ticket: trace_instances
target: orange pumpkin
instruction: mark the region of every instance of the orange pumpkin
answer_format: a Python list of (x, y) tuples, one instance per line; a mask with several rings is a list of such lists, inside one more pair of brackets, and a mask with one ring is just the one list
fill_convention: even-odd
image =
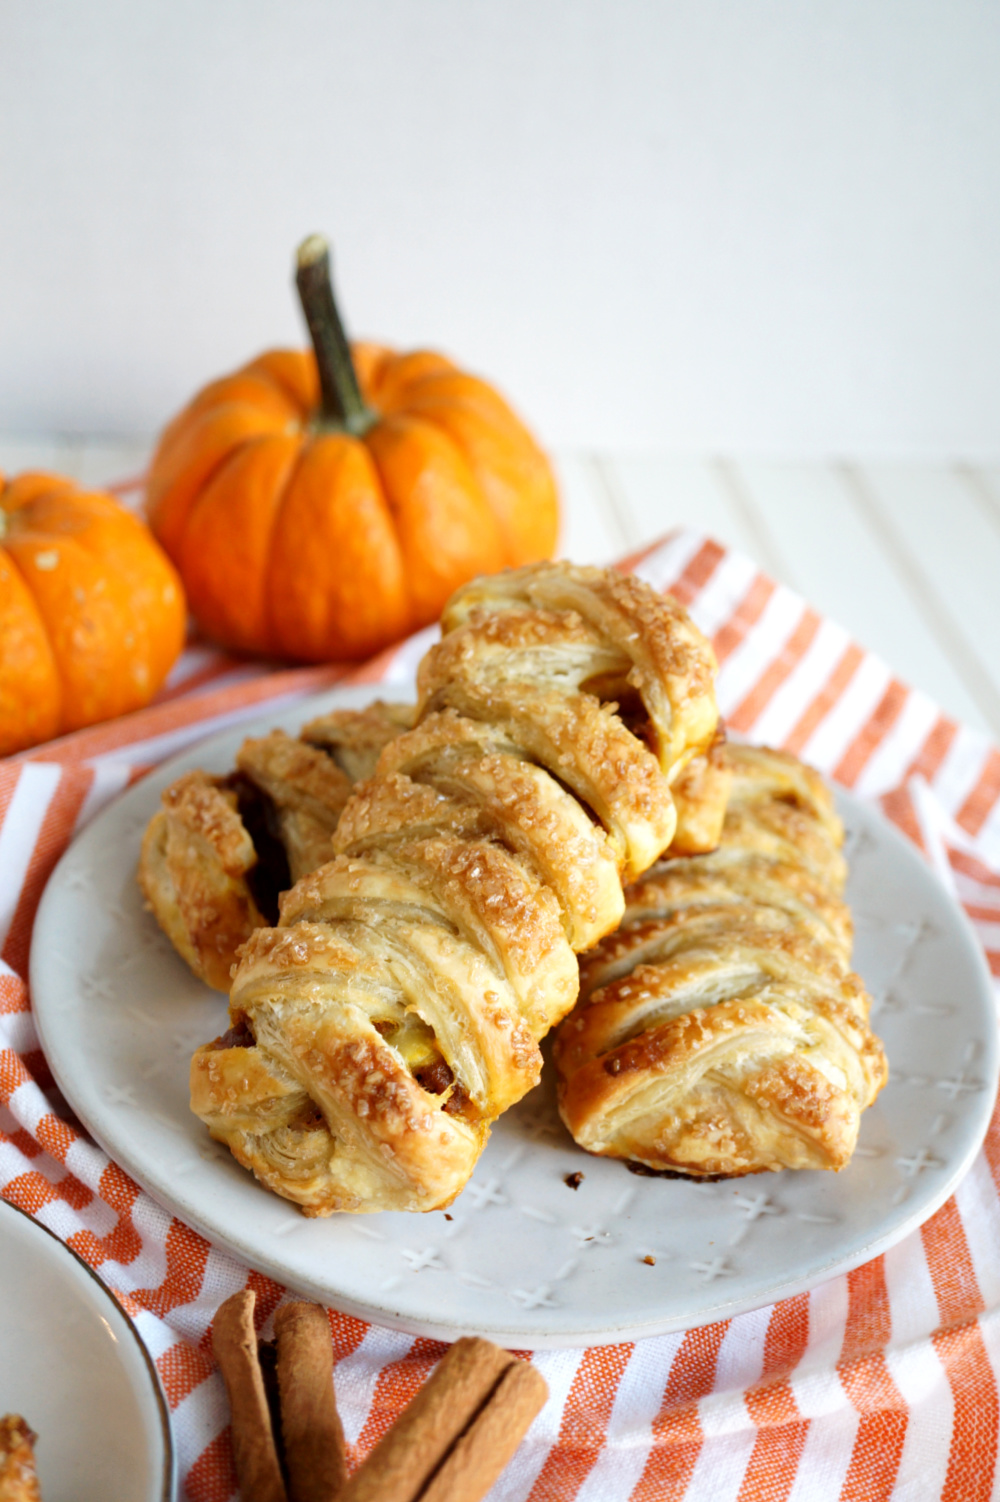
[(38, 742), (144, 706), (157, 691), (183, 646), (186, 614), (183, 591), (176, 572), (146, 527), (109, 495), (79, 490), (71, 481), (48, 473), (26, 473), (6, 484), (0, 475), (0, 755), (10, 754)]
[(316, 661), (364, 657), (435, 619), (452, 591), (474, 575), (551, 556), (556, 541), (558, 514), (555, 482), (547, 459), (494, 388), (432, 352), (401, 354), (370, 344), (354, 345), (352, 358), (333, 300), (326, 243), (314, 236), (299, 251), (298, 284), (315, 351), (271, 351), (202, 390), (164, 431), (148, 477), (147, 512), (152, 528), (181, 572), (193, 614), (207, 634), (238, 650)]

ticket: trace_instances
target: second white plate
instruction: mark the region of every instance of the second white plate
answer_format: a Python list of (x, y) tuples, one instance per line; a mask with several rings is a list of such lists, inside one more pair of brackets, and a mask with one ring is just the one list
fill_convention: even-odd
[[(259, 1186), (208, 1134), (188, 1108), (188, 1063), (195, 1046), (226, 1030), (226, 999), (195, 981), (144, 909), (134, 878), (139, 839), (165, 785), (190, 766), (226, 772), (243, 737), (259, 728), (251, 724), (214, 737), (157, 770), (95, 819), (66, 853), (49, 883), (36, 920), (31, 963), (32, 995), (42, 1042), (60, 1089), (97, 1139), (155, 1198), (218, 1245), (311, 1298), (382, 1324), (448, 1340), (474, 1332), (509, 1346), (535, 1348), (607, 1343), (702, 1324), (802, 1291), (887, 1249), (941, 1206), (970, 1164), (985, 1135), (998, 1080), (995, 1009), (985, 961), (965, 917), (909, 844), (876, 813), (845, 793), (838, 800), (848, 828), (849, 890), (857, 931), (855, 964), (875, 998), (874, 1020), (890, 1059), (890, 1082), (865, 1117), (855, 1159), (839, 1176), (807, 1171), (704, 1185), (634, 1177), (621, 1164), (589, 1157), (575, 1147), (556, 1115), (551, 1077), (500, 1120), (473, 1177), (448, 1214), (344, 1216), (312, 1221)], [(369, 702), (377, 688), (339, 689), (259, 722), (291, 731), (325, 709)], [(564, 1180), (577, 1172), (584, 1177), (575, 1191)]]
[(11, 1205), (0, 1201), (0, 1413), (18, 1412), (37, 1433), (36, 1455), (41, 1491), (47, 1502), (169, 1502), (173, 1494), (173, 1451), (167, 1407), (154, 1366), (135, 1329), (97, 1274), (53, 1234)]

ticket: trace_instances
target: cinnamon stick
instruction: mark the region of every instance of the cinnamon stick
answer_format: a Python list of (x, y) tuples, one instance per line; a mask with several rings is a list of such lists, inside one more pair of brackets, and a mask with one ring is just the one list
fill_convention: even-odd
[(333, 1367), (330, 1328), (325, 1310), (320, 1305), (296, 1302), (280, 1307), (275, 1316), (282, 1436), (290, 1502), (335, 1502), (347, 1480), (344, 1437), (335, 1402), (332, 1377)]
[(459, 1438), (420, 1496), (420, 1502), (476, 1502), (487, 1493), (509, 1463), (533, 1420), (548, 1399), (547, 1385), (537, 1369), (520, 1361), (512, 1360), (489, 1401)]
[(216, 1313), (212, 1334), (212, 1346), (228, 1392), (232, 1417), (232, 1438), (235, 1462), (243, 1502), (288, 1502), (278, 1460), (269, 1409), (257, 1353), (257, 1341), (253, 1317), (255, 1298), (254, 1290), (243, 1290), (225, 1301)]
[(415, 1398), (352, 1477), (338, 1502), (477, 1502), (501, 1473), (548, 1394), (542, 1376), (490, 1342), (464, 1338), (455, 1343)]

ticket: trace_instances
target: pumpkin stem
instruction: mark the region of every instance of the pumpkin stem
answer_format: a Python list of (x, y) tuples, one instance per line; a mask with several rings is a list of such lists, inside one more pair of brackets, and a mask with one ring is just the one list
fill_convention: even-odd
[(297, 254), (296, 285), (316, 356), (321, 390), (320, 426), (346, 431), (357, 436), (363, 434), (376, 419), (374, 413), (364, 404), (348, 344), (334, 296), (331, 279), (329, 247), (324, 237), (312, 234), (299, 246)]

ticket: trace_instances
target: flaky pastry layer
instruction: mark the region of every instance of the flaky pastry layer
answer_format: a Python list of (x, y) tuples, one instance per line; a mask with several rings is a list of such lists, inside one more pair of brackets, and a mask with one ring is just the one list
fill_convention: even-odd
[[(477, 582), (455, 596), (443, 614), (443, 637), (420, 664), (418, 724), (385, 745), (373, 776), (358, 784), (340, 817), (332, 860), (299, 881), (281, 902), (281, 926), (256, 932), (246, 944), (230, 993), (231, 1034), (195, 1054), (191, 1103), (212, 1132), (268, 1185), (315, 1215), (339, 1210), (432, 1209), (447, 1204), (466, 1182), (494, 1119), (538, 1081), (541, 1059), (537, 1041), (573, 1007), (579, 985), (575, 954), (614, 928), (623, 911), (622, 878), (639, 874), (669, 846), (677, 824), (672, 787), (687, 766), (710, 752), (717, 731), (711, 649), (678, 606), (638, 582), (603, 571), (545, 564)], [(725, 777), (708, 769), (700, 795), (707, 816), (709, 783), (721, 789)]]
[(413, 721), (411, 707), (377, 703), (361, 711), (337, 711), (307, 724), (298, 739), (277, 730), (242, 743), (232, 775), (220, 778), (197, 770), (185, 774), (163, 792), (161, 808), (146, 827), (137, 877), (148, 904), (165, 933), (194, 972), (214, 988), (228, 992), (239, 948), (255, 930), (277, 920), (278, 894), (331, 857), (333, 834), (355, 781), (370, 774), (384, 745)]
[(886, 1080), (883, 1048), (868, 1025), (870, 999), (850, 966), (851, 924), (842, 896), (846, 876), (840, 823), (819, 775), (784, 753), (749, 747), (728, 747), (733, 785), (720, 848), (715, 854), (663, 863), (627, 891), (624, 923), (581, 962), (581, 1002), (558, 1032), (553, 1053), (560, 1076), (560, 1111), (575, 1140), (589, 1151), (695, 1177), (733, 1176), (782, 1168), (842, 1168), (852, 1156), (862, 1113)]

